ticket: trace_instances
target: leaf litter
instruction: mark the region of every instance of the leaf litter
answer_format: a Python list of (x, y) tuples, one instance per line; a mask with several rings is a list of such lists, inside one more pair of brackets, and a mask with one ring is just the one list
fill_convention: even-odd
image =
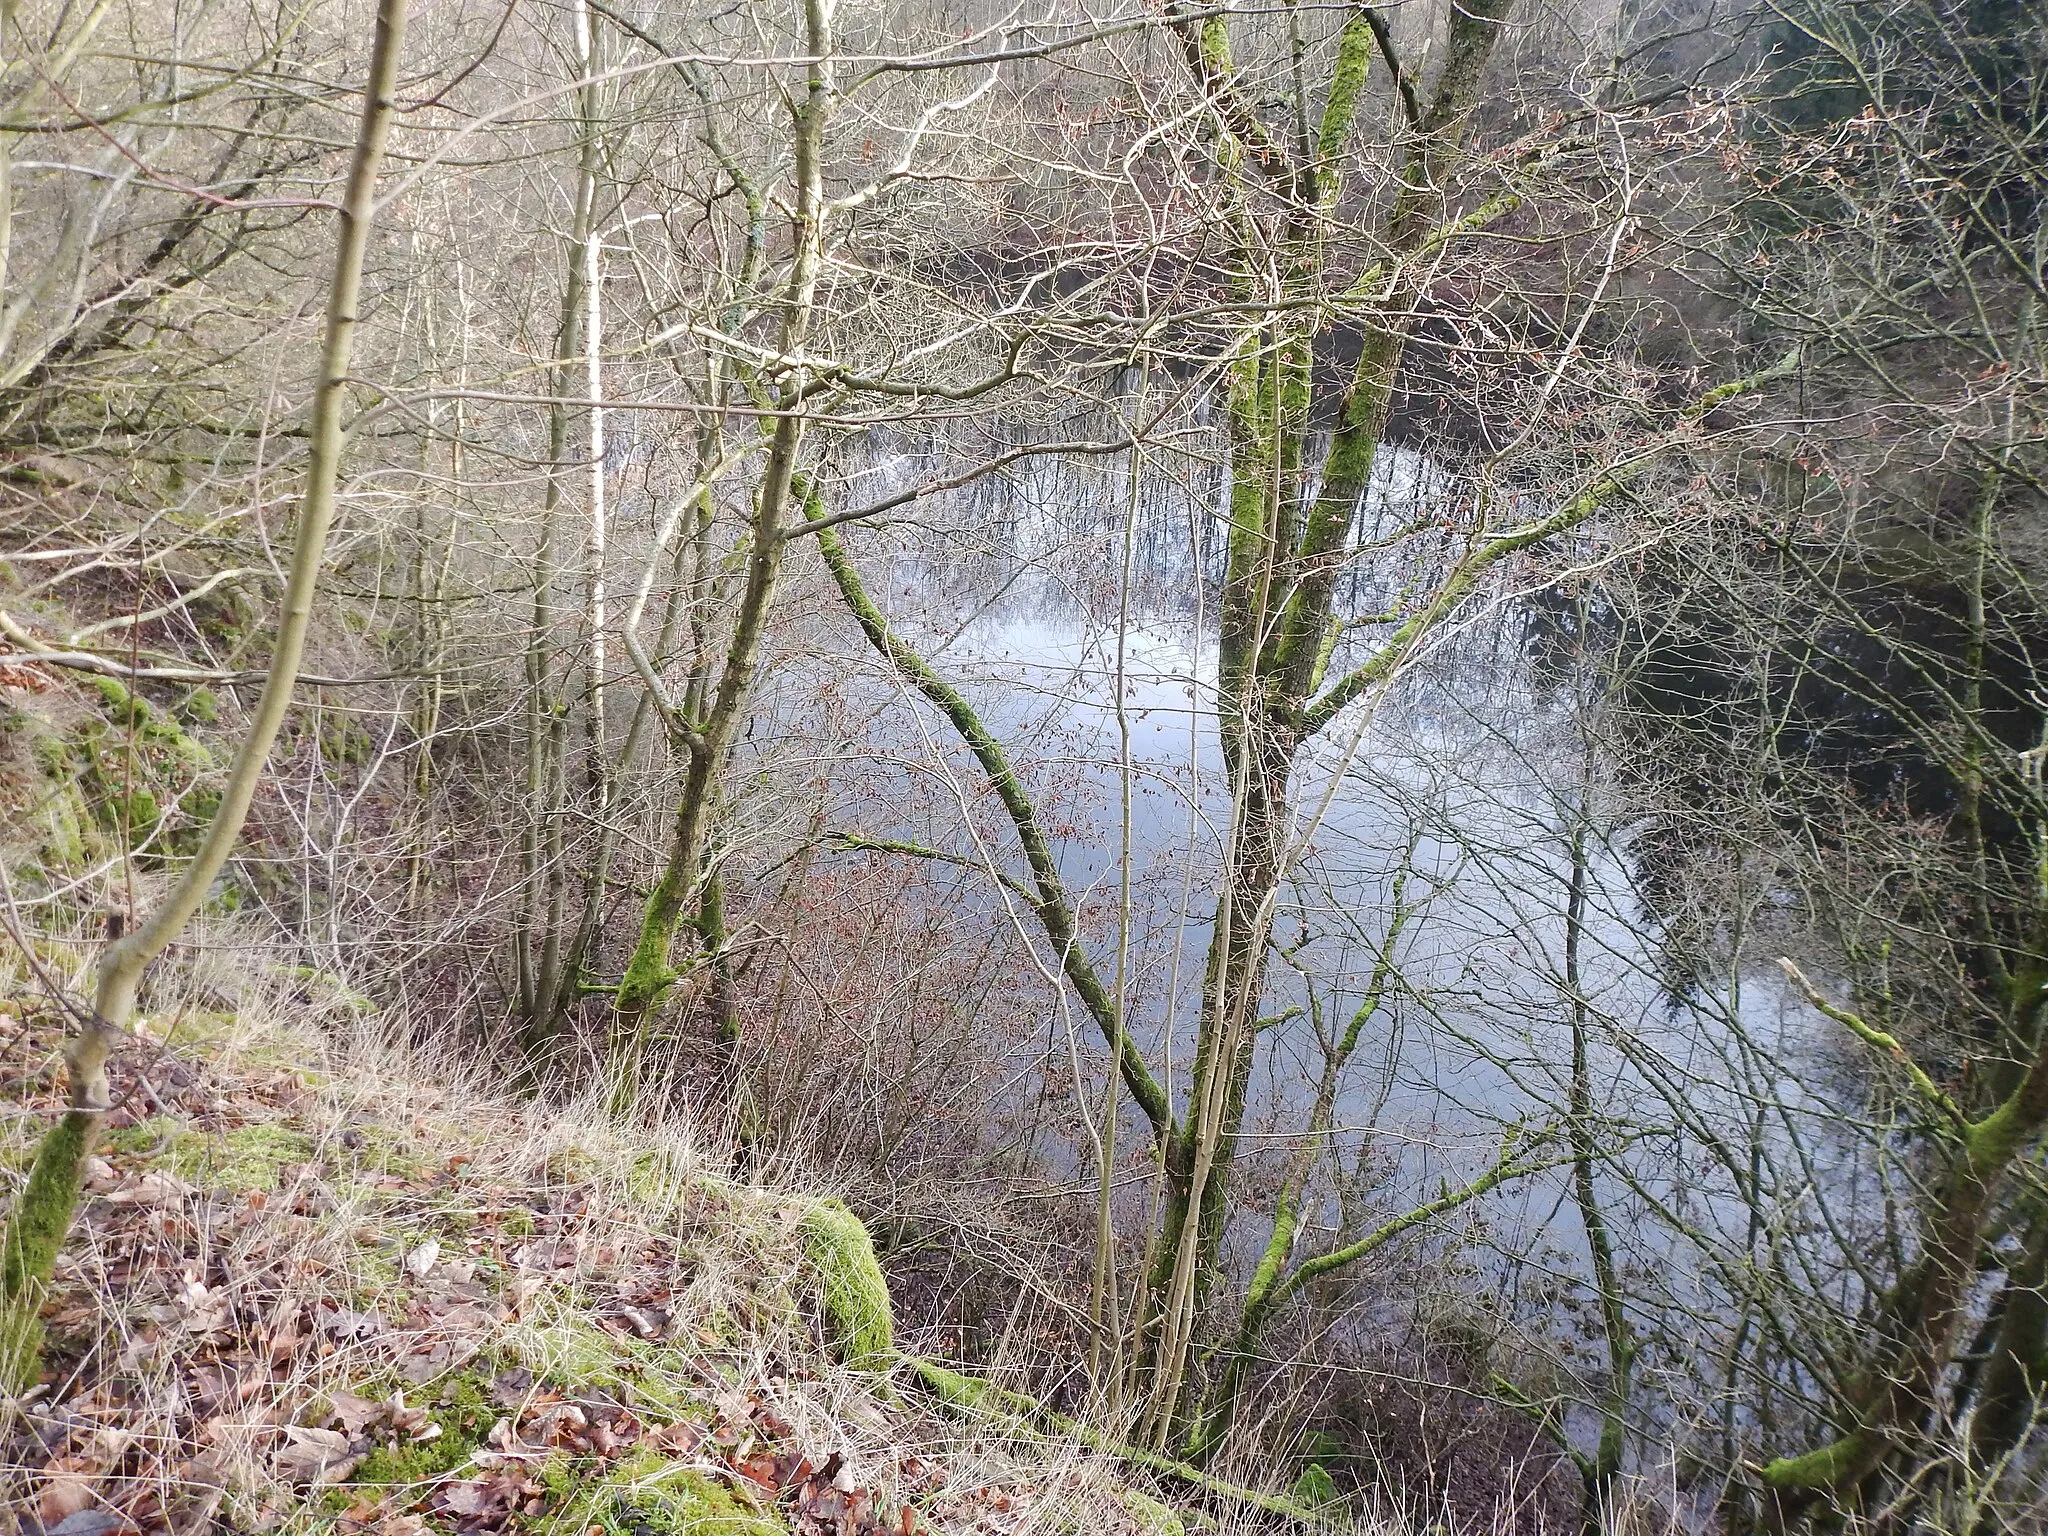
[[(797, 1267), (732, 1241), (730, 1210), (650, 1210), (553, 1149), (524, 1170), (416, 1150), (459, 1143), (452, 1122), (378, 1120), (300, 1074), (143, 1050), (124, 1055), (108, 1144), (95, 1159), (46, 1318), (51, 1340), (44, 1383), (0, 1413), (0, 1497), (24, 1536), (165, 1536), (331, 1529), (348, 1536), (496, 1536), (588, 1514), (589, 1524), (561, 1536), (624, 1536), (632, 1522), (576, 1501), (630, 1458), (655, 1457), (707, 1476), (800, 1536), (1016, 1533), (1046, 1522), (1106, 1531), (1137, 1530), (1096, 1462), (1071, 1454), (1022, 1465), (984, 1435), (963, 1455), (956, 1426), (853, 1390), (813, 1340), (791, 1334), (777, 1280)], [(254, 1126), (305, 1132), (311, 1156), (277, 1160), (263, 1186), (229, 1188), (166, 1160), (142, 1129), (174, 1126), (177, 1141), (221, 1145)], [(43, 1068), (12, 1086), (38, 1109), (58, 1106), (56, 1020), (0, 1011), (0, 1038)], [(704, 1204), (755, 1194), (768, 1202), (748, 1230), (789, 1238), (785, 1193), (727, 1188)], [(488, 1422), (453, 1423), (479, 1379)], [(467, 1108), (468, 1141), (495, 1131), (526, 1147), (529, 1133), (514, 1123), (477, 1131)], [(371, 1480), (381, 1464), (422, 1474)]]

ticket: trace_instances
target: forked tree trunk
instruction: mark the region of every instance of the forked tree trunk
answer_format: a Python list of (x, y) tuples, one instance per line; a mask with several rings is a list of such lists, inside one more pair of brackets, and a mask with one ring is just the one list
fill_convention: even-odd
[[(700, 711), (666, 705), (663, 718), (686, 756), (685, 778), (674, 813), (663, 868), (642, 910), (637, 940), (617, 990), (610, 1051), (615, 1103), (625, 1107), (635, 1098), (656, 1011), (681, 975), (672, 962), (678, 931), (693, 912), (698, 930), (723, 927), (722, 906), (704, 907), (706, 860), (720, 782), (750, 696), (762, 640), (789, 540), (789, 508), (806, 503), (814, 494), (797, 470), (804, 439), (808, 376), (797, 368), (779, 390), (754, 504), (745, 574), (736, 615), (717, 676)], [(835, 101), (831, 0), (804, 0), (805, 33), (810, 59), (804, 93), (792, 99), (793, 194), (790, 223), (791, 265), (780, 299), (779, 351), (785, 358), (800, 356), (811, 327), (824, 255), (825, 132)]]
[[(1194, 1339), (1204, 1323), (1217, 1269), (1267, 963), (1267, 938), (1287, 874), (1292, 768), (1299, 749), (1335, 712), (1312, 709), (1329, 651), (1336, 587), (1385, 425), (1415, 303), (1399, 282), (1367, 321), (1365, 339), (1309, 498), (1314, 334), (1292, 317), (1319, 282), (1324, 256), (1319, 229), (1329, 213), (1372, 51), (1392, 48), (1363, 9), (1344, 28), (1312, 142), (1304, 122), (1292, 152), (1275, 141), (1242, 94), (1223, 17), (1181, 25), (1183, 52), (1212, 103), (1226, 170), (1241, 176), (1255, 164), (1284, 205), (1269, 261), (1260, 261), (1250, 203), (1237, 207), (1245, 244), (1235, 282), (1242, 300), (1273, 303), (1276, 319), (1242, 347), (1230, 374), (1230, 522), (1219, 645), (1220, 726), (1233, 803), (1223, 892), (1212, 935), (1193, 1072), (1184, 1167), (1166, 1169), (1162, 1225), (1139, 1316), (1141, 1356), (1151, 1367), (1148, 1443), (1164, 1446), (1173, 1435)], [(1407, 95), (1412, 142), (1397, 195), (1381, 226), (1391, 267), (1413, 258), (1446, 227), (1443, 186), (1512, 0), (1453, 6), (1446, 56), (1426, 108)], [(1279, 272), (1282, 291), (1269, 291), (1268, 272)]]

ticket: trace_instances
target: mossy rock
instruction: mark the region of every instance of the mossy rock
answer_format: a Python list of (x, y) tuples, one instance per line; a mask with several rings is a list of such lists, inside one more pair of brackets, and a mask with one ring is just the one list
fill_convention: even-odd
[(316, 1144), (304, 1133), (279, 1124), (261, 1123), (242, 1126), (219, 1136), (197, 1131), (170, 1117), (157, 1116), (111, 1132), (106, 1139), (107, 1148), (118, 1155), (139, 1157), (200, 1187), (225, 1189), (239, 1194), (277, 1189), (283, 1168), (311, 1160)]
[(596, 1528), (610, 1536), (788, 1536), (788, 1526), (773, 1514), (761, 1510), (702, 1471), (643, 1452), (619, 1462), (602, 1483), (550, 1520), (547, 1530), (557, 1536), (582, 1536)]
[(78, 873), (104, 856), (105, 847), (93, 805), (85, 792), (79, 759), (68, 741), (44, 729), (41, 720), (25, 719), (21, 733), (26, 739), (26, 752), (36, 771), (24, 786), (19, 800), (0, 807), (0, 816), (12, 821), (22, 836), (8, 838), (10, 856), (29, 855), (37, 871), (46, 874)]
[(860, 1219), (838, 1201), (826, 1200), (811, 1206), (800, 1222), (808, 1260), (817, 1280), (820, 1306), (835, 1356), (847, 1365), (868, 1370), (884, 1369), (896, 1358), (891, 1301), (870, 1234)]
[(145, 863), (157, 863), (164, 854), (186, 855), (195, 851), (218, 806), (218, 792), (207, 778), (216, 765), (210, 752), (177, 724), (115, 678), (95, 677), (89, 681), (101, 704), (101, 719), (90, 721), (76, 732), (62, 771), (79, 785), (98, 824), (117, 845), (145, 855)]
[(138, 741), (158, 748), (178, 760), (191, 771), (202, 772), (215, 766), (213, 756), (205, 746), (190, 736), (171, 718), (161, 713), (118, 680), (110, 677), (96, 676), (89, 681), (101, 700), (103, 714), (112, 725), (124, 731), (132, 729)]
[(78, 872), (94, 862), (97, 839), (93, 835), (92, 812), (74, 779), (50, 784), (36, 799), (29, 818), (35, 830), (38, 862), (49, 872)]

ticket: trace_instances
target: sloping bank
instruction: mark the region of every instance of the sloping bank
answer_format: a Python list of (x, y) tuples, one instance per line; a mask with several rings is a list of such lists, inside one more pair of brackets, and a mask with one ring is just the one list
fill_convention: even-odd
[[(507, 1094), (366, 1044), (359, 1000), (314, 975), (266, 972), (165, 1007), (119, 1069), (122, 1097), (48, 1316), (52, 1345), (44, 1380), (5, 1417), (1, 1500), (58, 1536), (224, 1527), (249, 1531), (647, 1533), (1098, 1531), (1158, 1536), (1216, 1522), (1277, 1528), (1324, 1523), (1310, 1510), (1123, 1446), (994, 1384), (898, 1349), (887, 1286), (865, 1227), (844, 1205), (791, 1189), (733, 1184), (682, 1128), (625, 1131), (593, 1113), (536, 1113)], [(0, 1046), (29, 1069), (10, 1098), (1, 1153), (12, 1195), (39, 1125), (60, 1100), (59, 1023), (18, 977), (0, 977)]]

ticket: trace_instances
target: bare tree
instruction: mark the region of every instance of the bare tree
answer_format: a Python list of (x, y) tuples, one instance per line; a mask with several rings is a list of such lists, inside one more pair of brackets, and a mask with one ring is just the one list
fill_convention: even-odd
[(380, 166), (392, 116), (405, 17), (404, 0), (384, 0), (379, 9), (357, 140), (341, 200), (323, 347), (310, 408), (308, 471), (283, 609), (264, 690), (236, 754), (200, 847), (162, 903), (125, 933), (118, 921), (98, 965), (94, 999), (68, 1052), (71, 1109), (43, 1140), (32, 1171), (10, 1218), (0, 1253), (0, 1297), (6, 1312), (1, 1364), (11, 1385), (31, 1380), (36, 1372), (41, 1339), (40, 1308), (81, 1188), (84, 1169), (111, 1101), (107, 1060), (132, 1021), (143, 968), (174, 940), (199, 909), (234, 848), (296, 686), (336, 499), (346, 389)]

